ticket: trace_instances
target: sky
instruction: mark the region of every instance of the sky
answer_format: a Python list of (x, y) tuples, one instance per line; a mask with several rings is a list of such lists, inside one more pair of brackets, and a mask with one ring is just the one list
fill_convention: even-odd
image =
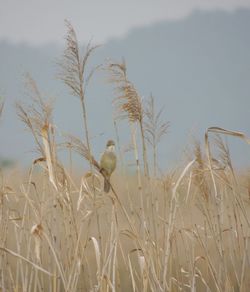
[(97, 43), (104, 43), (112, 38), (122, 37), (131, 29), (148, 25), (164, 20), (180, 19), (185, 17), (196, 10), (208, 10), (217, 9), (231, 11), (240, 8), (250, 8), (250, 0), (121, 0), (39, 0), (0, 0), (0, 39), (6, 39), (13, 42), (26, 42), (35, 45), (41, 45), (51, 43), (60, 43), (64, 41), (65, 27), (64, 20), (67, 19), (72, 23), (78, 33), (79, 42), (86, 42), (91, 39)]

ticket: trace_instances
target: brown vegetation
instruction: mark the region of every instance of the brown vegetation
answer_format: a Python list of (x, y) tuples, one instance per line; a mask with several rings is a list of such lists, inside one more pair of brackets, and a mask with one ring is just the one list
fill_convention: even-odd
[[(33, 161), (27, 174), (13, 178), (13, 170), (1, 172), (0, 199), (0, 290), (5, 291), (204, 291), (247, 291), (250, 285), (249, 262), (250, 209), (249, 190), (249, 176), (242, 177), (235, 172), (229, 150), (222, 137), (227, 134), (249, 142), (243, 133), (230, 131), (215, 127), (208, 129), (205, 134), (205, 152), (197, 141), (195, 145), (193, 157), (181, 169), (177, 169), (172, 173), (160, 176), (157, 170), (157, 146), (161, 138), (167, 131), (169, 124), (161, 121), (162, 111), (155, 113), (154, 97), (150, 98), (149, 102), (145, 107), (134, 85), (128, 80), (126, 65), (113, 63), (107, 65), (113, 83), (119, 94), (114, 100), (119, 109), (118, 117), (126, 118), (131, 127), (132, 142), (137, 173), (136, 177), (124, 171), (125, 162), (111, 179), (111, 190), (109, 194), (103, 193), (102, 178), (99, 166), (91, 150), (88, 128), (85, 89), (96, 68), (85, 78), (85, 65), (95, 47), (88, 46), (85, 55), (81, 56), (74, 30), (71, 25), (67, 23), (68, 32), (66, 40), (67, 44), (61, 67), (60, 77), (80, 101), (83, 117), (84, 141), (77, 137), (69, 136), (64, 146), (73, 149), (89, 162), (89, 170), (78, 180), (58, 161), (56, 131), (53, 121), (53, 104), (42, 97), (34, 80), (28, 77), (28, 85), (32, 100), (31, 105), (16, 104), (19, 117), (32, 134), (38, 151), (38, 158)], [(211, 148), (211, 136), (217, 136), (214, 146), (219, 150), (219, 158), (213, 154)], [(121, 149), (118, 132), (119, 118), (114, 121), (117, 137), (118, 149)], [(152, 149), (153, 160), (152, 175), (148, 156)], [(139, 153), (142, 153), (144, 174), (142, 174)], [(139, 127), (140, 135), (136, 135), (136, 127)], [(125, 161), (120, 150), (120, 160)]]

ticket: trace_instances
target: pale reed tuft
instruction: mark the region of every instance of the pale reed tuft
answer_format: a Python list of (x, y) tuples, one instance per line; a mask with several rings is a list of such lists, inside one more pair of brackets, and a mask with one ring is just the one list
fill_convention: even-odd
[(117, 63), (112, 63), (108, 65), (108, 70), (110, 71), (111, 75), (110, 81), (115, 84), (117, 93), (117, 97), (113, 101), (118, 113), (118, 117), (122, 119), (127, 117), (132, 123), (137, 121), (141, 122), (143, 118), (143, 111), (142, 102), (141, 98), (132, 82), (127, 79), (127, 71), (125, 62), (123, 61), (121, 64)]
[(86, 145), (79, 139), (78, 138), (71, 135), (69, 136), (70, 140), (70, 143), (72, 148), (86, 160), (92, 164), (98, 171), (101, 171), (101, 168), (99, 164), (91, 154)]

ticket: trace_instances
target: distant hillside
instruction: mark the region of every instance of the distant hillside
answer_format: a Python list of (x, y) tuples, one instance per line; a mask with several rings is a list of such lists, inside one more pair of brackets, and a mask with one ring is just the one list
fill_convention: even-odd
[[(152, 91), (158, 102), (158, 106), (165, 106), (165, 119), (171, 122), (170, 134), (165, 138), (160, 149), (161, 166), (164, 170), (176, 159), (182, 157), (182, 152), (186, 145), (191, 141), (190, 136), (195, 135), (202, 139), (206, 128), (213, 125), (243, 131), (250, 135), (250, 10), (240, 10), (234, 13), (214, 12), (205, 13), (197, 11), (184, 20), (163, 22), (147, 27), (131, 31), (125, 38), (111, 40), (98, 49), (91, 65), (102, 63), (108, 58), (120, 61), (123, 56), (127, 60), (128, 76), (133, 81), (141, 95), (147, 98)], [(57, 70), (56, 63), (63, 50), (54, 44), (39, 48), (21, 44), (15, 45), (4, 40), (0, 42), (0, 95), (6, 96), (6, 106), (0, 125), (1, 138), (0, 156), (26, 161), (36, 155), (27, 153), (34, 148), (29, 135), (23, 131), (23, 126), (17, 119), (14, 108), (15, 100), (25, 100), (23, 81), (23, 74), (28, 71), (33, 76), (44, 93), (48, 96), (57, 96), (55, 116), (55, 122), (61, 131), (82, 135), (81, 127), (82, 123), (77, 98), (69, 96), (67, 89), (55, 78)], [(112, 108), (111, 101), (114, 96), (111, 86), (106, 83), (107, 76), (101, 71), (91, 83), (88, 91), (87, 104), (95, 153), (100, 153), (107, 138), (114, 135), (112, 124)], [(250, 152), (248, 147), (238, 140), (234, 142), (229, 139), (237, 165), (244, 164)], [(124, 144), (128, 143), (129, 138), (126, 129), (121, 127), (121, 139)], [(81, 27), (76, 29), (81, 32)]]

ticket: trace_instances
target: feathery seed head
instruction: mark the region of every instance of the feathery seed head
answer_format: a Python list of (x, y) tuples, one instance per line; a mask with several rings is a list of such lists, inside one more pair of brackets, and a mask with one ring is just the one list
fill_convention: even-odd
[(114, 103), (116, 106), (117, 110), (119, 113), (119, 117), (124, 118), (128, 118), (132, 123), (137, 121), (141, 122), (143, 117), (143, 110), (141, 98), (132, 82), (127, 79), (127, 71), (125, 62), (124, 61), (120, 64), (116, 64), (114, 63), (110, 64), (108, 68), (111, 74), (111, 79), (110, 77), (111, 82), (116, 85), (116, 91), (119, 95), (114, 99)]

